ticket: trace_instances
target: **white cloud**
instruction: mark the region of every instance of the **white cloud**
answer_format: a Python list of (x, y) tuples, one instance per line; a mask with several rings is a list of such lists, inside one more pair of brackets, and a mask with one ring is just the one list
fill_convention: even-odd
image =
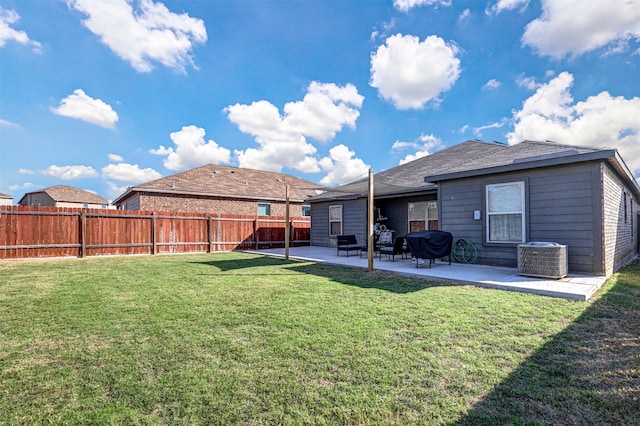
[(283, 109), (285, 114), (280, 113), (277, 107), (265, 100), (254, 102), (250, 105), (236, 104), (224, 108), (229, 120), (238, 126), (241, 131), (254, 136), (259, 147), (235, 152), (241, 167), (275, 171), (280, 172), (284, 166), (306, 172), (316, 172), (320, 171), (315, 155), (318, 149), (307, 141), (308, 137), (324, 142), (332, 140), (338, 132), (346, 126), (354, 128), (364, 98), (353, 85), (338, 86), (332, 83), (321, 83), (313, 81), (309, 86), (303, 100), (286, 103)]
[(180, 170), (212, 163), (217, 164), (229, 163), (231, 153), (229, 149), (220, 146), (213, 140), (205, 141), (205, 130), (193, 125), (185, 126), (179, 131), (170, 133), (170, 137), (176, 147), (168, 147), (161, 146), (157, 149), (149, 151), (153, 154), (166, 156), (163, 165), (170, 170)]
[(409, 148), (415, 150), (415, 152), (411, 154), (407, 154), (403, 159), (399, 161), (399, 165), (401, 165), (428, 155), (443, 148), (443, 145), (441, 140), (432, 134), (427, 134), (429, 135), (422, 134), (417, 141), (411, 142), (407, 142), (395, 141), (392, 147), (392, 150), (403, 150)]
[(106, 183), (109, 200), (111, 202), (120, 195), (124, 193), (129, 187), (129, 186), (124, 185), (119, 185), (113, 182), (109, 181), (106, 182)]
[(0, 126), (5, 127), (18, 129), (22, 127), (18, 124), (4, 119), (0, 119)]
[(496, 122), (489, 124), (473, 128), (473, 132), (476, 137), (481, 137), (482, 135), (482, 131), (489, 129), (500, 128), (504, 126), (505, 125), (505, 121), (504, 120), (500, 122)]
[(5, 45), (7, 41), (14, 41), (22, 45), (32, 46), (34, 51), (40, 52), (41, 46), (39, 42), (30, 39), (25, 31), (19, 31), (11, 28), (11, 25), (16, 23), (20, 20), (20, 16), (13, 10), (7, 10), (0, 7), (0, 48)]
[(497, 14), (503, 11), (508, 10), (513, 10), (520, 7), (523, 11), (528, 5), (530, 0), (500, 0), (490, 8), (492, 13)]
[(32, 170), (23, 168), (19, 168), (18, 171), (18, 173), (23, 174), (33, 174), (36, 173)]
[(161, 178), (163, 176), (158, 172), (151, 168), (140, 169), (140, 167), (136, 164), (119, 163), (115, 164), (110, 164), (102, 168), (102, 176), (107, 179), (111, 179), (125, 182), (136, 183), (145, 182)]
[(99, 99), (94, 99), (86, 95), (84, 91), (80, 89), (76, 89), (72, 94), (61, 100), (58, 108), (50, 108), (56, 114), (78, 119), (106, 128), (114, 128), (116, 123), (119, 119), (117, 113), (113, 110), (111, 106)]
[(347, 183), (362, 177), (367, 173), (370, 167), (364, 163), (360, 158), (353, 158), (355, 152), (350, 150), (347, 146), (340, 144), (330, 149), (329, 156), (324, 158), (319, 161), (320, 167), (328, 174), (320, 180), (320, 184), (328, 186)]
[[(150, 0), (129, 1), (125, 0), (98, 1), (92, 0), (69, 0), (70, 7), (89, 16), (83, 22), (84, 26), (99, 37), (101, 41), (124, 60), (129, 62), (137, 72), (152, 72), (154, 61), (180, 72), (184, 72), (187, 65), (195, 66), (191, 53), (194, 44), (207, 42), (206, 29), (203, 20), (190, 17), (187, 13), (178, 14), (171, 12), (163, 3), (155, 3)], [(132, 4), (138, 5), (137, 11), (133, 9)]]
[(36, 185), (30, 182), (26, 182), (22, 184), (20, 184), (12, 185), (8, 187), (9, 191), (14, 192), (12, 191), (23, 190), (27, 190), (36, 187)]
[(370, 86), (377, 88), (383, 98), (390, 101), (399, 109), (421, 109), (427, 102), (440, 103), (438, 96), (451, 88), (460, 75), (460, 61), (456, 56), (459, 50), (457, 46), (446, 42), (441, 38), (433, 35), (428, 37), (422, 42), (416, 36), (397, 34), (388, 38), (385, 45), (379, 46), (376, 52), (371, 55), (371, 75)]
[(393, 3), (394, 7), (401, 11), (406, 12), (412, 8), (422, 6), (428, 5), (443, 6), (451, 6), (451, 0), (394, 0)]
[(530, 77), (523, 75), (525, 74), (520, 74), (516, 79), (516, 84), (520, 87), (521, 87), (525, 88), (529, 90), (533, 90), (539, 87), (540, 86), (536, 81), (534, 77)]
[(466, 8), (459, 16), (458, 19), (459, 21), (463, 21), (471, 17), (471, 13), (470, 9)]
[(596, 49), (608, 47), (610, 51), (618, 52), (624, 50), (630, 40), (640, 41), (640, 2), (636, 0), (618, 0), (596, 1), (572, 0), (543, 0), (542, 6), (543, 10), (542, 15), (528, 24), (522, 37), (523, 44), (533, 47), (539, 55), (559, 59), (568, 55), (574, 57)]
[(482, 87), (485, 89), (490, 90), (499, 88), (501, 86), (501, 82), (495, 79), (491, 79)]
[(72, 180), (89, 178), (96, 177), (98, 174), (96, 170), (89, 166), (76, 165), (62, 166), (52, 165), (45, 170), (40, 171), (42, 174), (50, 176), (64, 180)]
[(617, 148), (623, 158), (633, 173), (640, 174), (640, 105), (640, 96), (628, 99), (621, 96), (615, 97), (604, 91), (583, 101), (575, 103), (570, 91), (573, 81), (573, 76), (565, 71), (546, 84), (541, 85), (534, 94), (523, 102), (522, 110), (514, 111), (513, 117), (515, 122), (513, 132), (507, 134), (509, 143), (513, 144), (526, 139), (541, 140), (553, 140), (560, 143), (601, 148)]
[(391, 30), (396, 26), (396, 21), (393, 17), (390, 21), (381, 23), (379, 29), (375, 28), (372, 33), (370, 37), (371, 40), (374, 41), (381, 38), (386, 38)]
[(108, 155), (109, 160), (112, 162), (120, 163), (124, 161), (123, 157), (119, 155), (111, 153)]

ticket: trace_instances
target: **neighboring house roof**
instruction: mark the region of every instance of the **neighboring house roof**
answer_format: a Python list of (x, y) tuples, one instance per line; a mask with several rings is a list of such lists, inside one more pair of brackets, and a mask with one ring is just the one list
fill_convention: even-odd
[(13, 197), (9, 195), (2, 193), (0, 193), (0, 199), (13, 199)]
[(172, 194), (213, 197), (247, 199), (268, 200), (272, 201), (285, 200), (285, 185), (290, 184), (290, 202), (301, 202), (315, 194), (315, 189), (321, 189), (320, 185), (289, 175), (280, 173), (210, 164), (178, 173), (132, 187), (114, 200), (113, 204), (119, 204), (136, 192), (152, 192), (162, 194)]
[[(399, 166), (374, 174), (374, 193), (376, 197), (398, 195), (436, 189), (436, 182), (451, 179), (520, 170), (594, 160), (606, 160), (623, 176), (627, 177), (636, 190), (640, 190), (631, 173), (615, 150), (602, 149), (564, 145), (549, 141), (526, 141), (510, 146), (502, 144), (470, 140)], [(310, 202), (366, 197), (368, 193), (368, 179), (364, 179), (331, 189), (318, 196), (311, 198)]]
[(20, 200), (19, 204), (30, 194), (46, 193), (48, 196), (56, 202), (84, 203), (95, 204), (109, 204), (108, 200), (94, 193), (74, 187), (63, 185), (57, 185), (51, 187), (26, 193)]

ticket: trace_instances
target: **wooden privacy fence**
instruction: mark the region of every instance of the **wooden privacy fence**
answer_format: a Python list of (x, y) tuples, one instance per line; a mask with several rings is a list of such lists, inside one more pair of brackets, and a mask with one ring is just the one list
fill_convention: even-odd
[[(286, 218), (272, 216), (214, 215), (168, 212), (157, 212), (21, 206), (0, 206), (0, 259), (32, 258), (37, 257), (120, 255), (227, 251), (239, 249), (254, 249), (284, 247)], [(289, 219), (290, 233), (290, 246), (310, 245), (310, 221), (308, 217), (298, 217)]]

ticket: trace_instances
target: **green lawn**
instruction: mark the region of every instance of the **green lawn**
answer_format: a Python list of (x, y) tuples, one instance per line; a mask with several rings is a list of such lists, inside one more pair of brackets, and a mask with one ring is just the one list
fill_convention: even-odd
[(640, 264), (636, 262), (610, 280), (589, 304), (524, 294), (429, 282), (423, 279), (237, 253), (0, 262), (0, 424), (461, 424), (637, 424), (640, 411)]

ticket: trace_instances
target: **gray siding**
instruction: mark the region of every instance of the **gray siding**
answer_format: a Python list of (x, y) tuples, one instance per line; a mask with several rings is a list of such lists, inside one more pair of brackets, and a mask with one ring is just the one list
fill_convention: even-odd
[[(527, 171), (442, 182), (439, 189), (441, 230), (452, 232), (454, 238), (465, 238), (470, 240), (478, 250), (478, 263), (513, 267), (517, 266), (517, 244), (486, 244), (485, 239), (485, 185), (489, 184), (518, 181), (525, 181), (526, 213), (526, 241), (554, 241), (568, 246), (569, 270), (573, 272), (592, 273), (604, 273), (602, 266), (602, 250), (599, 163), (584, 163), (561, 167), (553, 167)], [(473, 210), (481, 210), (481, 220), (473, 220)]]
[(386, 199), (376, 200), (375, 205), (382, 209), (382, 214), (387, 217), (386, 221), (382, 222), (388, 229), (396, 231), (396, 236), (404, 236), (409, 232), (408, 213), (408, 203), (413, 202), (435, 201), (437, 198), (435, 191), (432, 195), (410, 196), (391, 199)]
[(365, 245), (367, 240), (367, 222), (366, 218), (367, 206), (367, 199), (357, 199), (359, 200), (336, 201), (311, 204), (311, 245), (327, 247), (331, 246), (331, 240), (329, 234), (329, 218), (328, 214), (329, 206), (338, 205), (342, 205), (342, 235), (354, 234), (359, 244)]

